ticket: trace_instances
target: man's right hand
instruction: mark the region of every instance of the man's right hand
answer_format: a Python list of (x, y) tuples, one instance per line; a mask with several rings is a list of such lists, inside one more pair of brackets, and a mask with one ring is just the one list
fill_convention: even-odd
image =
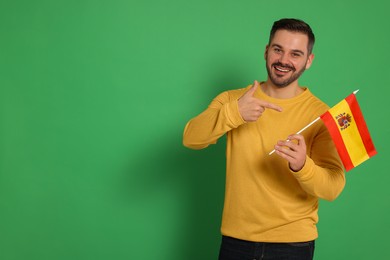
[(262, 114), (265, 110), (266, 108), (273, 109), (280, 112), (282, 111), (282, 108), (274, 104), (270, 103), (267, 102), (254, 97), (254, 93), (255, 93), (259, 86), (259, 85), (258, 81), (254, 81), (254, 83), (252, 87), (242, 96), (238, 99), (238, 105), (239, 111), (243, 119), (247, 122), (255, 122)]

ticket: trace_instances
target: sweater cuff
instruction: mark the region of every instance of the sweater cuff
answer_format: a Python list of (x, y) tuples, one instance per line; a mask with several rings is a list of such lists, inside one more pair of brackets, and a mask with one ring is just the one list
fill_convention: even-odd
[(234, 100), (228, 103), (227, 104), (226, 109), (227, 115), (229, 120), (232, 125), (231, 126), (232, 128), (236, 128), (241, 125), (247, 122), (244, 120), (239, 112), (238, 105), (238, 100)]
[(296, 179), (300, 181), (304, 181), (309, 179), (311, 178), (314, 171), (312, 170), (315, 166), (315, 164), (313, 160), (310, 157), (306, 156), (306, 160), (305, 164), (302, 169), (296, 172), (290, 169), (290, 172), (294, 175)]

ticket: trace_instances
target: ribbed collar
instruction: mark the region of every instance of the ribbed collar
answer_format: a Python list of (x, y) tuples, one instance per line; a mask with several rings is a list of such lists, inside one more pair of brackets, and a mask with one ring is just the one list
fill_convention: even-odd
[[(280, 99), (271, 97), (264, 93), (261, 87), (259, 87), (257, 93), (260, 99), (265, 100), (271, 103), (280, 104), (291, 104), (300, 102), (312, 96), (312, 94), (308, 88), (304, 87), (302, 88), (304, 91), (298, 95), (292, 98), (284, 99)], [(263, 84), (263, 82), (259, 84)]]

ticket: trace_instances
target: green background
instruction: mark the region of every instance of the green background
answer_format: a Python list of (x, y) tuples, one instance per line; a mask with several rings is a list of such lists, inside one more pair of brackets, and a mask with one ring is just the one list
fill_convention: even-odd
[(335, 202), (321, 201), (319, 229), (315, 259), (389, 259), (388, 238), (390, 223), (388, 158), (389, 136), (388, 112), (389, 78), (389, 5), (383, 0), (358, 2), (333, 0), (323, 1), (246, 1), (216, 0), (180, 1), (70, 0), (53, 1), (1, 0), (0, 8), (0, 260), (39, 260), (162, 259), (217, 259), (220, 240), (219, 228), (224, 194), (224, 140), (204, 150), (194, 151), (182, 147), (182, 133), (186, 122), (206, 108), (214, 96), (227, 89), (240, 88), (266, 77), (263, 54), (272, 22), (285, 16), (305, 19), (312, 27), (317, 37), (314, 65), (302, 76), (301, 83), (332, 107), (354, 90), (359, 89), (358, 99), (379, 154), (346, 174), (347, 186)]

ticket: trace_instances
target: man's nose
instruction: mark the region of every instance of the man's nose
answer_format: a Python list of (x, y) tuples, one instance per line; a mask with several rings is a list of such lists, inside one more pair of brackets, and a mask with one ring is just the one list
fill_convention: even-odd
[(286, 53), (282, 53), (279, 58), (279, 61), (284, 64), (288, 64), (288, 55)]

